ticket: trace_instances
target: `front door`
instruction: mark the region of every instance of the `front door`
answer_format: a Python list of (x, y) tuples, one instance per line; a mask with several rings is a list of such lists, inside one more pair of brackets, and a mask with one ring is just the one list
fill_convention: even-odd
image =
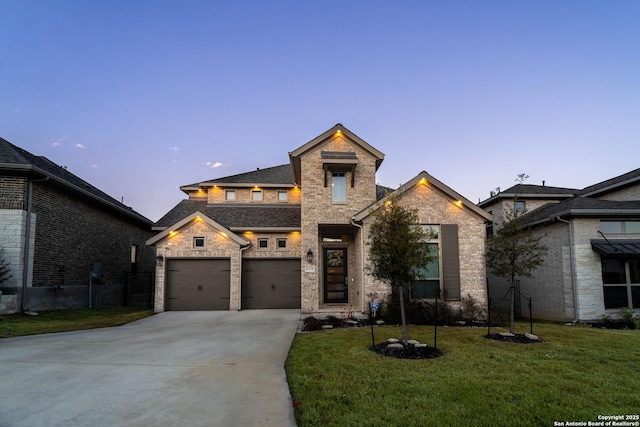
[(348, 302), (348, 285), (347, 262), (347, 248), (324, 248), (324, 303), (344, 303)]

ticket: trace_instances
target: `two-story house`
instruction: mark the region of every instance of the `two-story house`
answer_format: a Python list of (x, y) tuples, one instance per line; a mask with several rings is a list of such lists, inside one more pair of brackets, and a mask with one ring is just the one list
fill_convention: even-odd
[[(575, 189), (530, 185), (518, 185), (493, 195), (478, 205), (493, 213), (496, 218), (502, 218), (505, 209), (521, 209), (526, 212), (527, 224), (549, 249), (543, 265), (535, 270), (531, 278), (521, 277), (516, 284), (522, 294), (533, 299), (533, 317), (539, 319), (585, 321), (598, 320), (603, 316), (614, 313), (623, 307), (640, 309), (640, 168), (582, 189)], [(489, 271), (489, 291), (493, 301), (507, 305), (509, 300), (504, 298), (510, 286), (505, 280), (492, 276)], [(488, 235), (494, 232), (492, 224), (488, 229)], [(522, 315), (528, 315), (527, 310), (521, 309)]]
[[(376, 184), (376, 172), (385, 158), (382, 153), (342, 125), (338, 124), (322, 134), (289, 153), (289, 163), (278, 166), (186, 185), (180, 188), (188, 196), (156, 223), (158, 234), (146, 242), (156, 246), (158, 255), (155, 310), (199, 310), (265, 308), (298, 308), (305, 312), (367, 311), (369, 295), (387, 296), (390, 292), (390, 286), (374, 279), (369, 272), (367, 250), (368, 230), (374, 220), (373, 213), (384, 205), (388, 191)], [(445, 299), (454, 303), (470, 293), (480, 303), (486, 303), (485, 267), (484, 262), (485, 224), (492, 220), (490, 215), (426, 172), (422, 172), (391, 194), (402, 195), (399, 202), (418, 210), (421, 223), (433, 231), (429, 243), (439, 255), (439, 260), (425, 267), (426, 276), (411, 286), (413, 298), (430, 298), (435, 289), (440, 289)]]

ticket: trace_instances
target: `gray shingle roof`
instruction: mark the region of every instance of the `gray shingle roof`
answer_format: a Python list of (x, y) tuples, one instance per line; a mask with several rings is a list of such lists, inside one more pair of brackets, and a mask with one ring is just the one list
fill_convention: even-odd
[(542, 206), (526, 214), (526, 217), (529, 223), (545, 222), (547, 220), (551, 220), (558, 216), (568, 215), (581, 216), (598, 216), (602, 217), (609, 216), (623, 216), (635, 211), (632, 215), (636, 216), (640, 215), (640, 201), (619, 201), (605, 200), (583, 197), (576, 197), (559, 203), (550, 203)]
[(619, 186), (629, 185), (636, 183), (640, 181), (640, 168), (621, 175), (601, 182), (590, 186), (586, 187), (579, 192), (579, 195), (589, 195), (596, 193), (606, 192), (607, 189), (617, 189), (621, 187)]
[(276, 205), (270, 204), (251, 205), (243, 204), (214, 204), (208, 205), (205, 200), (183, 200), (157, 222), (156, 227), (169, 227), (195, 212), (199, 211), (228, 229), (235, 228), (301, 228), (301, 212), (300, 205), (290, 204), (280, 204)]
[[(202, 182), (200, 184), (269, 184), (275, 184), (292, 185), (294, 184), (292, 171), (290, 163), (277, 166), (239, 174), (215, 179)], [(193, 184), (197, 186), (198, 184)]]
[(23, 149), (19, 148), (0, 137), (0, 170), (5, 170), (18, 171), (26, 173), (32, 172), (38, 176), (47, 176), (68, 189), (77, 192), (88, 195), (98, 201), (109, 205), (130, 216), (149, 224), (153, 224), (151, 221), (127, 206), (70, 172), (65, 168), (54, 163), (45, 157), (41, 156), (36, 156)]

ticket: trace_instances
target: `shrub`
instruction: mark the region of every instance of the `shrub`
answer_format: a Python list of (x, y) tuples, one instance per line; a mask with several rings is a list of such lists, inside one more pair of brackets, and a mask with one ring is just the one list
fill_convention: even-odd
[(303, 323), (302, 330), (305, 331), (316, 331), (321, 329), (321, 323), (319, 320), (312, 316), (303, 319)]
[(0, 247), (0, 285), (2, 284), (11, 278), (9, 263), (4, 257), (4, 248)]

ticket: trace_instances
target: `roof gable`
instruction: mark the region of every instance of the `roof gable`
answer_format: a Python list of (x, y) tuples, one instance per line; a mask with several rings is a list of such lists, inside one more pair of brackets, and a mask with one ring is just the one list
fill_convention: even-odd
[(414, 188), (420, 185), (431, 185), (450, 198), (453, 203), (460, 208), (467, 210), (475, 215), (480, 217), (486, 221), (493, 221), (493, 216), (470, 201), (449, 187), (426, 172), (427, 171), (423, 171), (415, 177), (391, 193), (357, 213), (353, 218), (356, 221), (360, 221), (368, 216), (374, 211), (381, 207), (392, 197), (401, 195)]
[(585, 197), (591, 197), (596, 196), (613, 191), (635, 184), (640, 184), (640, 168), (601, 182), (584, 188), (578, 194)]
[(570, 198), (577, 194), (579, 190), (570, 188), (556, 187), (541, 185), (521, 184), (517, 184), (503, 191), (500, 191), (493, 195), (489, 198), (479, 203), (478, 206), (483, 207), (488, 206), (501, 199), (513, 199), (517, 197), (524, 200), (531, 199), (543, 199), (560, 200)]
[[(300, 185), (301, 173), (301, 165), (300, 157), (304, 154), (320, 146), (332, 138), (339, 136), (345, 138), (362, 149), (367, 152), (376, 159), (376, 171), (384, 159), (384, 154), (370, 145), (341, 124), (339, 123), (334, 126), (320, 135), (293, 151), (289, 153), (290, 162), (293, 173), (294, 182)], [(337, 153), (332, 153), (328, 155), (336, 157)], [(346, 159), (351, 161), (354, 159)]]
[(182, 228), (196, 221), (203, 221), (225, 237), (235, 242), (241, 246), (245, 246), (250, 244), (250, 242), (242, 238), (199, 211), (195, 212), (174, 224), (170, 227), (159, 233), (146, 241), (146, 245), (154, 245), (159, 241)]

